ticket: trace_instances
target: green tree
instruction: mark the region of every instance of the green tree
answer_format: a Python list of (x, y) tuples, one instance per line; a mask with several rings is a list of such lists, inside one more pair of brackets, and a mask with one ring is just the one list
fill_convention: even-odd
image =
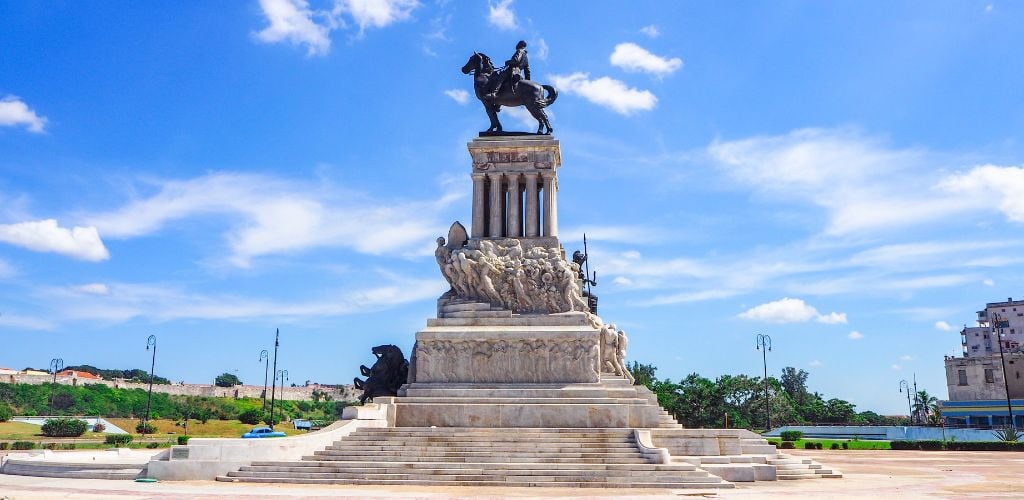
[(7, 404), (3, 402), (0, 402), (0, 422), (6, 422), (13, 417), (13, 411), (11, 407)]
[(783, 389), (790, 398), (799, 405), (803, 405), (806, 401), (808, 395), (806, 382), (810, 374), (803, 370), (798, 370), (793, 367), (785, 367), (782, 371), (781, 382)]
[(928, 394), (926, 390), (921, 390), (916, 393), (913, 398), (913, 403), (912, 410), (915, 420), (919, 423), (924, 422), (928, 422), (933, 414), (938, 408), (938, 398)]
[(230, 373), (225, 372), (215, 378), (215, 385), (219, 387), (232, 387), (238, 385), (242, 385), (242, 381), (235, 375)]
[(627, 368), (634, 378), (635, 380), (635, 385), (642, 385), (650, 388), (655, 380), (655, 373), (657, 368), (653, 365), (647, 364), (641, 364), (637, 361), (627, 364)]

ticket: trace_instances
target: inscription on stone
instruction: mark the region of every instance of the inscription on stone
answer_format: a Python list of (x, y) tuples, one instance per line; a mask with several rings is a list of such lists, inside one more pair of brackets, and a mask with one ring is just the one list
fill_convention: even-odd
[(529, 162), (529, 155), (524, 152), (487, 152), (487, 161), (491, 163), (506, 163)]
[(189, 448), (186, 446), (177, 446), (171, 448), (171, 460), (185, 460), (189, 459)]

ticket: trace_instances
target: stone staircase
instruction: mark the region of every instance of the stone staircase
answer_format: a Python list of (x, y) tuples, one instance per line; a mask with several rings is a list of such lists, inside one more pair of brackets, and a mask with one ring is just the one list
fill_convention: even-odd
[(776, 475), (778, 480), (812, 479), (819, 478), (843, 478), (842, 473), (837, 470), (827, 468), (811, 459), (807, 458), (801, 458), (779, 454), (774, 457), (767, 457), (766, 463), (776, 468)]
[(733, 484), (688, 463), (656, 464), (648, 461), (637, 446), (631, 429), (525, 428), (448, 428), (399, 427), (395, 428), (364, 428), (298, 462), (257, 462), (216, 480), (274, 483), (361, 484), (461, 486), (513, 486), (639, 488), (732, 488)]

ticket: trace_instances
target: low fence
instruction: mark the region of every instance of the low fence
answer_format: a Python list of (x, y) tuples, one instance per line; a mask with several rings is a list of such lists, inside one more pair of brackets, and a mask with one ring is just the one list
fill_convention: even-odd
[(980, 429), (904, 426), (805, 426), (798, 425), (779, 427), (763, 434), (766, 437), (779, 437), (782, 431), (801, 431), (804, 438), (829, 439), (891, 440), (928, 441), (950, 440), (963, 441), (1000, 441), (992, 430)]

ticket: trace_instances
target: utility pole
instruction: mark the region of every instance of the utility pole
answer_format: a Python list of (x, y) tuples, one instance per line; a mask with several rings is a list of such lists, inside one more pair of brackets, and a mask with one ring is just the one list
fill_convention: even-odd
[(267, 401), (266, 394), (266, 390), (268, 381), (269, 365), (269, 352), (265, 349), (260, 351), (259, 361), (265, 361), (265, 378), (263, 394), (263, 402), (262, 411), (266, 412)]
[(771, 430), (770, 406), (769, 391), (769, 385), (767, 373), (766, 358), (766, 353), (771, 350), (771, 337), (763, 334), (758, 334), (756, 337), (756, 348), (762, 352), (763, 358), (764, 378), (765, 400), (766, 427), (765, 432)]
[(152, 348), (152, 354), (151, 369), (149, 383), (149, 389), (147, 401), (147, 409), (145, 422), (148, 423), (150, 416), (153, 382), (155, 370), (155, 358), (157, 345), (156, 343), (156, 335), (150, 335), (147, 339), (147, 345), (146, 350), (148, 351), (151, 346)]
[(52, 358), (50, 364), (50, 369), (53, 374), (53, 381), (51, 385), (51, 390), (49, 414), (52, 416), (54, 415), (54, 395), (56, 384), (57, 373), (64, 369), (64, 363), (62, 358)]
[(995, 334), (996, 340), (999, 345), (999, 351), (1001, 360), (1002, 376), (1006, 393), (1006, 399), (1009, 421), (1010, 429), (1016, 429), (1012, 411), (1012, 407), (1008, 385), (1008, 379), (1004, 354), (1002, 335), (1003, 331), (1001, 320), (1001, 316), (997, 313), (993, 313), (993, 319), (992, 332)]
[[(918, 389), (916, 381), (916, 372), (913, 373), (914, 396), (914, 400), (919, 406), (919, 408), (928, 403), (920, 400)], [(914, 416), (918, 424), (922, 424), (919, 413), (921, 413), (919, 410)]]
[(275, 334), (274, 355), (274, 359), (273, 364), (275, 375), (274, 383), (272, 386), (271, 411), (271, 416), (270, 421), (268, 424), (272, 430), (274, 427), (274, 421), (273, 417), (274, 405), (276, 396), (277, 364), (277, 359), (279, 344), (279, 327)]
[(899, 382), (901, 394), (906, 389), (907, 402), (908, 406), (908, 416), (910, 421), (910, 425), (913, 425), (913, 413), (911, 405), (910, 394), (910, 384), (904, 379)]

